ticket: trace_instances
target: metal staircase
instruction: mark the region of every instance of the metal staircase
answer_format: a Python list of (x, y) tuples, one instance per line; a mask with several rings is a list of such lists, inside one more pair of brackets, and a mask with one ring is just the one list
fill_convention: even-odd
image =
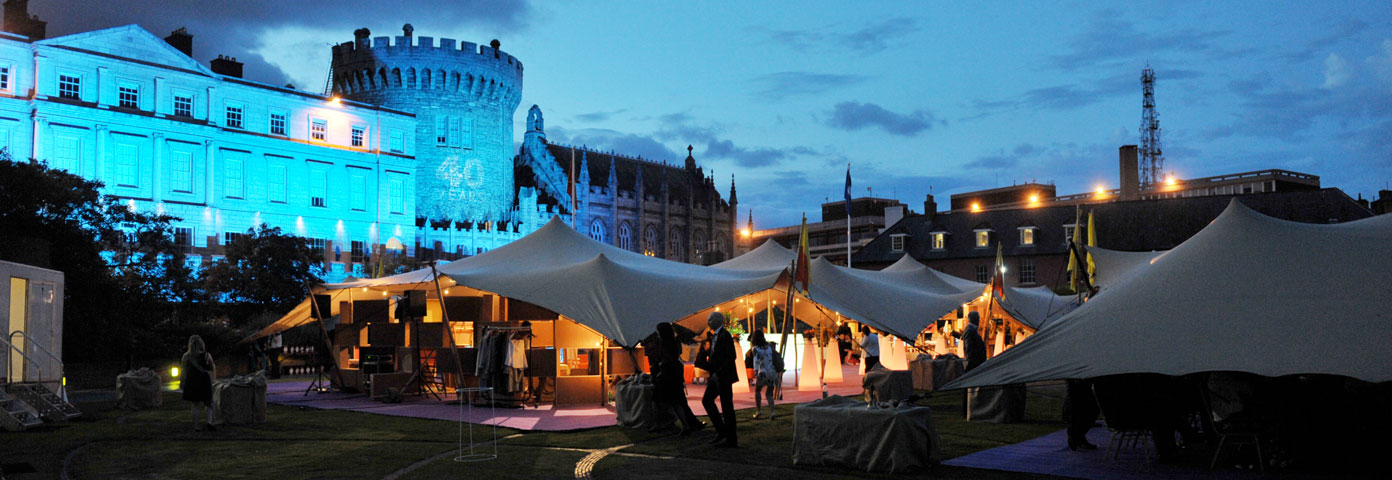
[(9, 431), (22, 431), (26, 429), (43, 423), (39, 413), (22, 400), (11, 395), (0, 387), (0, 413), (0, 426)]
[(42, 383), (34, 382), (12, 383), (5, 387), (6, 392), (10, 395), (25, 403), (34, 410), (43, 421), (55, 423), (63, 422), (81, 415), (78, 409)]

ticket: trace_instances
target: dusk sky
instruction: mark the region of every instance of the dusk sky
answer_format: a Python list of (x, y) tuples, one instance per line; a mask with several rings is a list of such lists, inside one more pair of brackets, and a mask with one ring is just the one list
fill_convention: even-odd
[(1156, 97), (1169, 173), (1186, 178), (1277, 168), (1319, 175), (1324, 186), (1373, 197), (1392, 177), (1392, 1), (1353, 2), (1040, 2), (611, 2), (197, 2), (111, 1), (55, 2), (35, 0), (29, 10), (47, 22), (50, 37), (136, 22), (161, 37), (183, 25), (194, 35), (195, 58), (204, 62), (223, 53), (244, 61), (249, 79), (322, 91), (329, 65), (329, 44), (350, 41), (355, 28), (368, 27), (374, 36), (400, 35), (403, 23), (413, 23), (416, 35), (483, 43), (495, 38), (525, 65), (523, 97), (513, 125), (520, 143), (527, 108), (536, 103), (544, 110), (549, 140), (680, 163), (688, 143), (725, 192), (734, 173), (743, 220), (752, 208), (756, 229), (796, 223), (802, 211), (818, 221), (821, 201), (841, 198), (846, 166), (850, 162), (855, 195), (898, 198), (920, 213), (929, 189), (943, 206), (952, 193), (1032, 181), (1055, 182), (1061, 195), (1117, 186), (1117, 147), (1140, 142), (1141, 71), (1148, 63), (1157, 75)]

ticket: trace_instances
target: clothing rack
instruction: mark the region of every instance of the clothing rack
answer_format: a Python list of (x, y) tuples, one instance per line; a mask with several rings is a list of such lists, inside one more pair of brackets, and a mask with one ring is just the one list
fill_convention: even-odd
[[(487, 335), (494, 332), (527, 332), (525, 339), (526, 345), (526, 349), (530, 351), (532, 334), (532, 328), (530, 325), (526, 326), (502, 326), (490, 325), (484, 327), (483, 334)], [(524, 392), (524, 396), (520, 403), (525, 407), (525, 401), (535, 395), (539, 396), (538, 392), (533, 391), (530, 380), (523, 384)], [(490, 404), (496, 404), (497, 400), (495, 397), (497, 391), (490, 389), (486, 395)]]

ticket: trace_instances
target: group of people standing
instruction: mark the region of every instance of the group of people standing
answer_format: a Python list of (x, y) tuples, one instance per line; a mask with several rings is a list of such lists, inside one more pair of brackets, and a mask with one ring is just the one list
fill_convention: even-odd
[[(737, 353), (733, 337), (725, 327), (725, 316), (713, 312), (708, 318), (708, 333), (695, 357), (694, 366), (709, 373), (701, 403), (718, 435), (709, 442), (719, 448), (734, 448), (739, 447), (733, 398), (733, 385), (739, 381)], [(682, 348), (672, 324), (666, 322), (658, 324), (658, 352), (656, 364), (652, 366), (655, 390), (653, 398), (660, 410), (670, 413), (682, 423), (681, 434), (685, 435), (705, 427), (696, 417), (686, 401), (684, 367), (681, 357)], [(750, 338), (752, 346), (748, 355), (755, 377), (756, 419), (764, 418), (773, 419), (776, 415), (773, 409), (777, 387), (781, 379), (776, 350), (766, 340), (762, 331), (755, 331)], [(763, 415), (763, 400), (767, 401), (770, 413)]]

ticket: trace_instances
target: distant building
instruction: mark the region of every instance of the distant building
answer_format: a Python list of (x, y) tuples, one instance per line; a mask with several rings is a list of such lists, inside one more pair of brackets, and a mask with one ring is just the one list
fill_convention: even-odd
[(1370, 208), (1373, 213), (1377, 215), (1383, 215), (1392, 212), (1392, 190), (1379, 190), (1378, 195), (1378, 199), (1374, 200), (1370, 203)]
[[(820, 221), (810, 221), (807, 225), (810, 257), (823, 257), (836, 264), (845, 265), (847, 250), (847, 226), (846, 201), (822, 203)], [(850, 225), (851, 250), (858, 250), (877, 236), (883, 228), (912, 213), (898, 200), (882, 198), (862, 197), (852, 199)], [(755, 248), (770, 239), (790, 249), (797, 249), (801, 231), (801, 224), (757, 230), (752, 229), (752, 213), (748, 228), (752, 234), (742, 239), (742, 249), (746, 251)]]

